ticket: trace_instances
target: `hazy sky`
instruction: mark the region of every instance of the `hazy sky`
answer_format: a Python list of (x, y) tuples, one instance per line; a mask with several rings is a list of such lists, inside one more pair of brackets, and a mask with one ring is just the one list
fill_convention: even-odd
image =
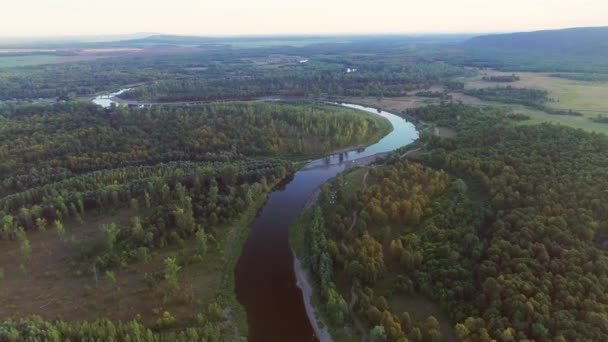
[(3, 0), (0, 9), (0, 36), (35, 36), (113, 34), (144, 32), (203, 35), (323, 33), (480, 32), (514, 31), (583, 26), (595, 26), (608, 25), (608, 0), (401, 0), (160, 0)]

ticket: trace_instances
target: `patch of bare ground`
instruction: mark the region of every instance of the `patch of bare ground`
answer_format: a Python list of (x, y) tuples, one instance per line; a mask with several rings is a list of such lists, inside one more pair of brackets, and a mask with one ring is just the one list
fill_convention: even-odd
[[(70, 321), (94, 320), (102, 317), (114, 320), (130, 320), (140, 315), (145, 324), (152, 326), (163, 310), (167, 310), (176, 318), (179, 326), (185, 326), (193, 321), (196, 313), (202, 310), (201, 303), (211, 301), (222, 279), (215, 266), (202, 263), (184, 266), (181, 273), (179, 295), (167, 297), (162, 278), (165, 257), (172, 255), (187, 255), (196, 248), (190, 243), (165, 249), (153, 253), (149, 262), (140, 262), (114, 270), (115, 282), (102, 271), (93, 272), (93, 268), (83, 264), (81, 257), (83, 252), (103, 243), (102, 227), (107, 224), (127, 225), (132, 215), (131, 210), (122, 210), (102, 218), (89, 218), (85, 224), (70, 223), (65, 225), (68, 238), (60, 239), (53, 227), (43, 231), (28, 232), (32, 250), (30, 260), (23, 260), (17, 241), (1, 241), (0, 246), (3, 252), (0, 256), (0, 267), (4, 268), (4, 279), (0, 281), (0, 319), (11, 317), (18, 318), (34, 314), (50, 320), (59, 319)], [(224, 258), (221, 252), (210, 258)]]

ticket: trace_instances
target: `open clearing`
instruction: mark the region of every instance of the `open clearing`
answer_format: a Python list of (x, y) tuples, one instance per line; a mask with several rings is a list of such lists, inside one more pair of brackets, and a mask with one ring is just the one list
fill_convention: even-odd
[[(194, 241), (187, 241), (183, 244), (152, 251), (150, 261), (134, 263), (114, 270), (116, 283), (99, 271), (97, 277), (80, 262), (81, 253), (103, 242), (102, 226), (106, 224), (116, 223), (120, 226), (128, 225), (133, 212), (129, 210), (122, 210), (110, 215), (88, 218), (85, 224), (71, 223), (65, 224), (67, 235), (74, 237), (74, 242), (60, 239), (53, 227), (43, 231), (32, 231), (27, 234), (32, 247), (31, 259), (23, 261), (17, 241), (1, 241), (0, 248), (5, 252), (0, 257), (0, 264), (4, 269), (4, 279), (0, 280), (2, 287), (0, 294), (0, 317), (22, 317), (34, 314), (50, 320), (59, 319), (70, 321), (94, 320), (104, 316), (114, 321), (134, 319), (138, 314), (146, 325), (153, 326), (164, 310), (169, 312), (177, 319), (177, 327), (187, 327), (195, 324), (195, 316), (220, 298), (224, 305), (231, 307), (233, 319), (241, 330), (247, 329), (245, 315), (234, 297), (234, 267), (248, 232), (247, 228), (266, 198), (261, 195), (242, 216), (231, 223), (217, 227), (216, 243), (209, 242), (209, 251), (200, 261), (192, 260), (197, 248)], [(179, 277), (180, 289), (178, 294), (167, 296), (163, 278), (164, 259), (170, 256), (177, 257), (182, 269)]]
[(515, 112), (525, 114), (532, 118), (523, 124), (535, 124), (545, 122), (566, 125), (571, 127), (584, 129), (589, 131), (600, 132), (608, 134), (608, 124), (595, 123), (588, 119), (600, 115), (608, 116), (608, 82), (599, 82), (579, 81), (553, 77), (546, 73), (514, 73), (520, 77), (519, 81), (506, 83), (482, 81), (483, 76), (511, 75), (512, 73), (489, 70), (482, 70), (477, 77), (465, 80), (465, 89), (472, 89), (502, 86), (511, 86), (521, 88), (543, 89), (549, 91), (552, 102), (547, 105), (561, 109), (570, 109), (581, 112), (584, 116), (575, 116), (553, 115), (519, 105), (509, 104), (502, 104), (491, 102), (480, 102), (486, 104), (490, 104), (508, 108)]
[(19, 56), (15, 56), (5, 57), (0, 55), (0, 68), (5, 68), (36, 65), (47, 64), (61, 63), (64, 56), (48, 55), (41, 55)]

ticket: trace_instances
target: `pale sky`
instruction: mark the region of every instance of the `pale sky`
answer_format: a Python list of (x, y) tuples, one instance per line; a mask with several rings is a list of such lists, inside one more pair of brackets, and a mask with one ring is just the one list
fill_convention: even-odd
[(160, 0), (2, 0), (0, 7), (0, 36), (44, 36), (67, 35), (120, 34), (142, 32), (153, 32), (170, 34), (209, 35), (301, 34), (334, 33), (444, 33), (521, 31), (582, 26), (608, 26), (608, 0), (382, 0)]

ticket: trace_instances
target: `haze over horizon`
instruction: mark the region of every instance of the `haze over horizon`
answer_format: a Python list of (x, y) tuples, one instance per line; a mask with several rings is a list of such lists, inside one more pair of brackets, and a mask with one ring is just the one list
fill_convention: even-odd
[(462, 0), (457, 2), (446, 0), (434, 0), (421, 3), (408, 3), (398, 0), (376, 0), (374, 6), (359, 6), (345, 0), (326, 1), (316, 0), (289, 2), (279, 0), (203, 2), (194, 0), (155, 1), (133, 0), (128, 1), (112, 0), (92, 3), (72, 0), (49, 0), (41, 3), (37, 0), (23, 0), (4, 5), (0, 21), (0, 37), (36, 37), (114, 35), (141, 32), (156, 32), (164, 34), (221, 36), (229, 35), (353, 34), (404, 33), (414, 34), (431, 33), (470, 33), (528, 31), (583, 26), (597, 26), (608, 25), (608, 3), (602, 0), (591, 0), (585, 1), (563, 0), (558, 3), (548, 0), (516, 0), (500, 3), (477, 0)]

